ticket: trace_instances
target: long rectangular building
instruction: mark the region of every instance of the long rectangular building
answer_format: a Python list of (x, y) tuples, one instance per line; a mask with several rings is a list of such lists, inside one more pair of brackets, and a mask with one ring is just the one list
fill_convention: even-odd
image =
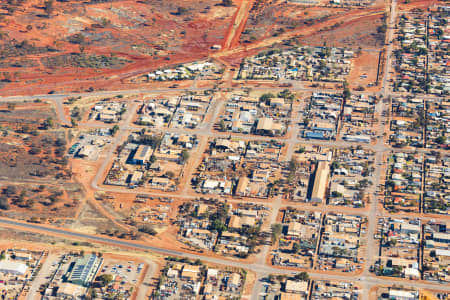
[(102, 263), (103, 259), (98, 257), (94, 254), (90, 254), (78, 259), (75, 262), (67, 277), (67, 281), (71, 283), (83, 286), (89, 285), (94, 279)]
[(327, 182), (330, 171), (329, 161), (319, 161), (315, 174), (313, 187), (310, 198), (309, 199), (313, 202), (321, 202), (325, 199), (325, 195), (327, 186)]

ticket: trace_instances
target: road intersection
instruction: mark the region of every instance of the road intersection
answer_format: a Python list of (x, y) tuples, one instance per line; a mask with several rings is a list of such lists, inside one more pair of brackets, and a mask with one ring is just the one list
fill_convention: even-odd
[[(367, 217), (368, 221), (366, 239), (362, 242), (365, 247), (363, 274), (328, 273), (314, 270), (307, 270), (312, 279), (324, 280), (354, 281), (362, 285), (363, 291), (363, 300), (369, 299), (369, 289), (376, 285), (390, 285), (394, 283), (408, 287), (443, 290), (450, 292), (450, 286), (435, 283), (378, 277), (368, 271), (377, 257), (374, 237), (377, 223), (377, 218), (381, 216), (395, 216), (379, 210), (381, 200), (377, 190), (383, 174), (383, 156), (394, 150), (384, 143), (383, 131), (386, 118), (382, 113), (385, 108), (383, 99), (399, 94), (392, 92), (389, 86), (389, 71), (392, 61), (393, 44), (389, 43), (393, 38), (395, 21), (397, 16), (397, 0), (391, 0), (387, 37), (388, 45), (386, 51), (386, 61), (384, 67), (384, 74), (380, 91), (376, 93), (364, 93), (378, 96), (379, 100), (376, 106), (376, 114), (380, 116), (377, 126), (378, 130), (376, 143), (360, 146), (375, 152), (375, 170), (373, 174), (373, 184), (368, 192), (373, 195), (368, 209), (362, 210), (322, 205), (317, 207), (310, 207), (306, 204), (288, 204), (292, 207), (296, 207), (306, 210), (317, 210), (323, 213), (334, 212), (353, 213)], [(86, 234), (62, 228), (22, 222), (4, 218), (0, 218), (0, 226), (52, 236), (59, 236), (72, 239), (78, 239), (120, 247), (143, 251), (149, 251), (172, 256), (181, 256), (193, 259), (200, 259), (207, 262), (242, 268), (255, 272), (257, 279), (254, 286), (251, 299), (257, 299), (261, 288), (261, 280), (269, 274), (281, 274), (288, 275), (293, 274), (293, 270), (274, 267), (268, 264), (266, 259), (269, 254), (270, 246), (263, 246), (261, 251), (257, 258), (255, 263), (246, 263), (241, 261), (214, 257), (177, 250), (167, 249), (146, 243), (115, 239), (104, 236)], [(70, 121), (64, 111), (63, 101), (69, 97), (87, 96), (136, 95), (179, 91), (188, 92), (203, 92), (209, 88), (198, 88), (195, 83), (189, 88), (180, 90), (174, 89), (141, 89), (114, 91), (98, 91), (90, 93), (74, 93), (28, 96), (1, 97), (0, 102), (6, 102), (42, 99), (50, 100), (54, 103), (58, 119), (62, 125), (70, 126)], [(105, 158), (100, 165), (91, 183), (91, 189), (102, 191), (124, 193), (123, 189), (102, 185), (101, 181), (112, 159), (117, 148), (132, 131), (140, 131), (141, 127), (133, 125), (133, 116), (137, 109), (138, 104), (133, 102), (125, 116)], [(294, 113), (295, 117), (289, 129), (289, 137), (273, 138), (257, 136), (233, 135), (248, 140), (277, 140), (286, 144), (287, 148), (286, 161), (291, 159), (298, 143), (337, 148), (344, 148), (355, 147), (354, 143), (343, 141), (308, 141), (298, 139), (300, 115)], [(191, 130), (172, 128), (163, 129), (165, 132), (194, 134), (200, 137), (229, 137), (229, 133), (218, 132), (214, 130), (214, 124), (225, 103), (216, 97), (213, 101), (207, 120), (203, 125), (196, 129)], [(146, 194), (151, 196), (190, 199), (198, 198), (198, 196), (187, 194), (187, 187), (182, 193), (175, 195), (159, 192), (148, 192), (136, 189), (125, 193)], [(270, 225), (275, 224), (279, 212), (283, 205), (283, 200), (281, 196), (277, 196), (267, 205), (271, 207)], [(343, 92), (329, 89), (317, 89), (294, 85), (290, 90), (310, 92)], [(80, 128), (87, 129), (110, 128), (104, 125), (88, 124), (79, 124)], [(253, 90), (267, 90), (267, 87), (252, 87)], [(234, 90), (243, 90), (248, 87), (242, 87)], [(241, 202), (236, 199), (230, 202)], [(420, 216), (425, 220), (429, 217)], [(224, 95), (219, 91), (218, 95)]]

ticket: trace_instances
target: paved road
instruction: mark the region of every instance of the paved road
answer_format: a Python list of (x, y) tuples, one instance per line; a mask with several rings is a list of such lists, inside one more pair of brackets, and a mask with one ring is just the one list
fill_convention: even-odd
[[(146, 88), (123, 90), (93, 91), (95, 92), (75, 93), (52, 94), (28, 95), (0, 96), (0, 102), (10, 102), (31, 101), (36, 99), (49, 100), (55, 100), (64, 99), (70, 97), (106, 97), (116, 95), (122, 95), (126, 96), (133, 95), (176, 92), (202, 92), (214, 89), (211, 87), (190, 87), (186, 88), (177, 89), (165, 88), (152, 88), (150, 89)], [(273, 88), (261, 86), (254, 86), (255, 82), (248, 81), (248, 83), (242, 82), (241, 83), (240, 87), (233, 87), (233, 91), (242, 91), (250, 88), (254, 91), (271, 89), (276, 90), (281, 90), (286, 89), (283, 87)], [(331, 93), (340, 93), (343, 91), (334, 89), (314, 88), (300, 86), (288, 88), (291, 90), (297, 91)], [(374, 92), (364, 92), (354, 91), (351, 93), (368, 95), (377, 94)], [(227, 90), (226, 88), (222, 90)]]
[[(265, 262), (270, 247), (266, 245), (254, 264), (249, 264), (238, 261), (212, 257), (161, 248), (154, 246), (131, 241), (119, 240), (101, 236), (90, 235), (57, 228), (14, 221), (0, 218), (0, 225), (13, 226), (26, 231), (38, 231), (43, 234), (50, 235), (63, 235), (70, 238), (88, 240), (101, 243), (105, 243), (120, 247), (132, 248), (144, 251), (152, 251), (168, 255), (187, 257), (193, 259), (200, 259), (210, 263), (227, 265), (239, 268), (245, 268), (256, 272), (257, 279), (253, 290), (251, 299), (257, 299), (262, 285), (260, 279), (271, 273), (277, 273), (289, 275), (292, 271), (269, 266)], [(366, 216), (369, 220), (367, 232), (367, 236), (364, 241), (367, 249), (363, 275), (341, 275), (327, 274), (311, 270), (309, 274), (313, 279), (342, 280), (351, 280), (361, 282), (363, 289), (363, 300), (369, 299), (368, 292), (371, 286), (378, 284), (394, 284), (395, 280), (375, 277), (368, 272), (370, 265), (376, 257), (375, 241), (373, 237), (377, 224), (376, 219), (379, 214), (377, 208), (379, 199), (375, 196), (367, 211), (361, 210), (354, 213)], [(212, 88), (198, 88), (195, 79), (191, 87), (184, 89), (143, 89), (108, 91), (98, 91), (90, 93), (74, 93), (45, 95), (0, 97), (0, 102), (5, 102), (44, 99), (54, 101), (57, 115), (62, 124), (69, 125), (70, 121), (64, 113), (63, 100), (68, 97), (91, 96), (132, 95), (171, 92), (181, 92), (186, 91), (201, 92)], [(91, 184), (94, 189), (113, 192), (124, 192), (123, 188), (99, 187), (98, 183), (102, 178), (108, 165), (112, 161), (116, 148), (125, 138), (127, 134), (140, 128), (132, 124), (132, 118), (137, 107), (135, 102), (129, 109), (113, 142), (111, 149), (107, 154)], [(292, 156), (298, 143), (331, 147), (341, 147), (346, 148), (359, 144), (342, 141), (299, 141), (297, 137), (299, 130), (298, 124), (301, 114), (297, 112), (289, 129), (289, 138), (281, 137), (277, 138), (256, 136), (236, 135), (248, 140), (278, 140), (284, 142), (288, 146), (286, 158), (288, 161)], [(216, 98), (213, 102), (206, 121), (199, 128), (192, 130), (169, 128), (162, 128), (161, 131), (179, 133), (188, 133), (195, 134), (201, 137), (228, 137), (231, 133), (221, 133), (213, 131), (214, 123), (226, 102)], [(381, 137), (375, 145), (361, 145), (366, 149), (376, 151), (375, 160), (374, 185), (369, 189), (370, 195), (376, 195), (376, 191), (382, 172), (380, 164), (384, 153), (393, 149), (385, 146)], [(403, 96), (403, 94), (390, 91), (389, 84), (393, 45), (389, 43), (387, 47), (385, 67), (381, 91), (376, 93), (364, 92), (352, 92), (356, 94), (362, 93), (368, 95), (378, 94), (382, 97), (395, 96)], [(410, 287), (436, 289), (450, 291), (450, 286), (413, 281), (399, 280), (402, 285)], [(392, 0), (387, 35), (388, 42), (393, 39), (395, 22), (397, 14), (396, 10), (397, 0)], [(341, 93), (341, 90), (306, 88), (301, 82), (293, 82), (292, 91)], [(282, 205), (281, 197), (276, 197), (273, 202), (268, 204), (273, 209), (269, 224), (274, 224), (279, 210)], [(354, 212), (348, 208), (322, 206), (311, 208), (323, 212)], [(197, 198), (197, 196), (173, 195), (152, 192), (147, 194), (154, 196), (173, 197), (188, 199)], [(80, 124), (80, 128), (111, 128), (107, 126), (93, 124)], [(384, 101), (380, 101), (376, 107), (377, 114), (381, 116)], [(385, 119), (380, 117), (378, 137), (383, 135), (383, 127), (380, 122)], [(245, 89), (248, 83), (241, 82), (241, 87), (233, 89), (236, 91)], [(289, 204), (289, 206), (309, 209), (303, 204)], [(252, 87), (252, 90), (267, 90), (267, 87)], [(138, 190), (124, 191), (128, 193), (144, 193)], [(435, 99), (439, 97), (421, 95), (427, 99)], [(225, 93), (218, 93), (215, 97), (224, 97)], [(421, 149), (412, 151), (427, 151)], [(138, 298), (143, 298), (141, 293)]]
[[(260, 274), (281, 274), (290, 275), (293, 271), (284, 269), (280, 269), (269, 266), (258, 264), (252, 264), (220, 258), (211, 257), (174, 250), (166, 249), (155, 246), (124, 240), (120, 240), (107, 237), (87, 234), (38, 224), (21, 222), (4, 218), (0, 218), (0, 226), (12, 227), (15, 229), (34, 232), (39, 231), (40, 234), (70, 238), (78, 240), (87, 240), (93, 242), (106, 244), (118, 247), (129, 248), (145, 251), (151, 251), (165, 255), (186, 257), (192, 259), (200, 259), (209, 263), (225, 265), (237, 268), (244, 268)], [(309, 273), (312, 279), (321, 280), (334, 280), (343, 281), (351, 280), (355, 281), (362, 280), (371, 285), (376, 284), (392, 284), (393, 280), (375, 277), (361, 277), (357, 275), (351, 275), (347, 276), (341, 275), (327, 274), (311, 271)], [(404, 286), (432, 289), (437, 289), (450, 292), (450, 286), (430, 283), (423, 283), (415, 281), (398, 280), (398, 283)]]

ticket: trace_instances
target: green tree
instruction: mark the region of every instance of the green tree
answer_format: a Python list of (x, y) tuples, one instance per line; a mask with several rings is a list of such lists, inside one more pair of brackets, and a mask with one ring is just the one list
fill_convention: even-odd
[(44, 9), (48, 16), (50, 16), (54, 10), (54, 0), (46, 0), (44, 3)]
[(295, 253), (298, 253), (301, 249), (301, 247), (299, 243), (294, 243), (292, 247), (292, 251)]
[(345, 87), (343, 93), (343, 97), (344, 99), (348, 99), (351, 95), (350, 89), (347, 87)]
[(224, 223), (222, 223), (219, 219), (215, 219), (211, 225), (211, 229), (214, 230), (219, 231), (217, 232), (222, 233), (224, 230), (225, 232), (227, 228)]
[(275, 95), (271, 93), (266, 93), (262, 95), (261, 95), (259, 99), (261, 103), (262, 102), (265, 102), (267, 105), (270, 101), (270, 99), (275, 98)]
[(78, 125), (75, 119), (73, 118), (71, 118), (71, 124), (73, 128), (77, 127)]
[(167, 171), (165, 174), (166, 177), (171, 179), (175, 177), (175, 173), (171, 171)]
[(271, 226), (272, 232), (272, 241), (273, 243), (276, 242), (276, 241), (282, 232), (282, 225), (277, 223), (278, 224), (274, 224)]
[(16, 107), (16, 104), (11, 102), (7, 104), (7, 107), (9, 111), (14, 111)]
[(188, 9), (184, 7), (178, 7), (177, 10), (177, 14), (179, 15), (183, 15), (187, 13), (188, 11)]
[(2, 192), (8, 196), (11, 196), (17, 193), (17, 189), (16, 186), (12, 185), (8, 185), (4, 191)]
[(108, 285), (108, 284), (112, 282), (113, 278), (114, 277), (110, 274), (103, 274), (99, 276), (96, 279), (102, 287), (104, 287)]
[(439, 136), (441, 137), (436, 138), (435, 142), (438, 144), (445, 144), (447, 140), (448, 139), (444, 136)]
[(181, 154), (182, 159), (183, 163), (187, 162), (187, 160), (188, 160), (190, 156), (189, 151), (188, 151), (185, 149), (184, 148)]
[(293, 277), (297, 280), (303, 281), (307, 281), (309, 280), (309, 276), (307, 272), (301, 272), (299, 273), (298, 273)]
[(340, 166), (340, 165), (338, 161), (333, 161), (330, 167), (332, 171), (339, 168)]
[(43, 125), (43, 126), (45, 129), (52, 128), (54, 124), (52, 117), (47, 118), (44, 122)]
[(344, 195), (342, 193), (335, 191), (334, 190), (331, 194), (332, 197), (335, 198), (341, 197)]
[(111, 135), (113, 135), (114, 136), (118, 131), (119, 130), (119, 126), (118, 125), (114, 125), (111, 130)]
[(0, 209), (3, 210), (8, 210), (10, 207), (8, 202), (8, 198), (7, 197), (2, 195), (1, 197), (0, 195)]
[(222, 120), (224, 119), (220, 120), (219, 127), (221, 132), (222, 130), (222, 132), (226, 131), (226, 125), (224, 120)]
[(304, 153), (306, 150), (304, 146), (302, 146), (295, 152), (298, 153)]
[(157, 233), (157, 232), (153, 227), (153, 226), (147, 224), (142, 226), (138, 229), (141, 232), (151, 235), (156, 235)]

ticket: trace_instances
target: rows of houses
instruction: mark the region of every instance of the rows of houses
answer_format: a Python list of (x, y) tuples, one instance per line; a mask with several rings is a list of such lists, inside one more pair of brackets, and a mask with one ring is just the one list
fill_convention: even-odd
[(374, 4), (376, 2), (373, 0), (364, 0), (360, 1), (354, 0), (331, 0), (330, 3), (331, 5), (339, 7), (346, 7), (351, 6), (351, 7), (355, 6), (364, 7), (369, 6)]
[(449, 214), (450, 210), (450, 155), (443, 153), (433, 152), (425, 154), (425, 160), (423, 201), (423, 210), (428, 213)]
[(450, 276), (448, 268), (450, 260), (450, 239), (449, 226), (448, 222), (431, 220), (424, 224), (422, 224), (420, 219), (414, 219), (405, 217), (401, 218), (386, 217), (378, 219), (378, 225), (375, 237), (379, 242), (379, 253), (378, 258), (372, 268), (377, 275), (405, 278), (412, 280), (425, 280), (441, 282), (450, 282)]
[(359, 252), (361, 235), (365, 232), (363, 224), (365, 220), (362, 216), (337, 214), (332, 213), (324, 215), (318, 212), (307, 212), (289, 209), (284, 210), (282, 229), (282, 233), (278, 241), (278, 249), (272, 254), (272, 264), (289, 267), (308, 268), (314, 268), (320, 270), (332, 270), (346, 272), (353, 272), (361, 268), (363, 260)]
[(275, 97), (270, 99), (267, 103), (255, 97), (241, 96), (232, 96), (227, 102), (224, 112), (220, 115), (216, 125), (218, 130), (239, 133), (272, 136), (281, 136), (285, 134), (289, 123), (292, 109), (292, 105), (291, 101), (283, 98)]
[(283, 145), (275, 141), (271, 142), (253, 141), (246, 142), (239, 139), (230, 139), (218, 138), (210, 141), (209, 149), (207, 149), (203, 159), (198, 168), (198, 173), (193, 181), (193, 185), (196, 191), (206, 194), (213, 194), (234, 195), (240, 197), (252, 197), (265, 198), (269, 196), (271, 185), (279, 175), (279, 170), (280, 166), (279, 161)]
[(269, 275), (268, 280), (264, 283), (262, 292), (260, 294), (262, 299), (271, 300), (301, 300), (312, 299), (316, 300), (323, 299), (348, 300), (356, 300), (360, 298), (360, 287), (350, 282), (340, 282), (328, 280), (300, 280), (297, 276), (291, 277), (282, 276), (271, 274), (273, 275)]
[(425, 122), (424, 117), (424, 104), (422, 99), (414, 97), (398, 97), (392, 99), (392, 107), (391, 112), (392, 116), (390, 122), (390, 129), (391, 133), (389, 139), (390, 144), (396, 147), (403, 147), (407, 146), (414, 147), (424, 147), (424, 126)]
[(299, 134), (300, 138), (325, 140), (336, 139), (338, 135), (344, 140), (351, 142), (364, 143), (370, 143), (376, 135), (374, 125), (376, 120), (374, 115), (376, 100), (375, 96), (359, 95), (352, 95), (344, 101), (342, 95), (318, 92), (314, 92), (310, 98), (306, 107), (302, 114), (303, 117)]
[(159, 280), (157, 290), (152, 294), (152, 299), (165, 299), (169, 300), (182, 299), (188, 300), (203, 299), (207, 300), (224, 299), (239, 299), (241, 295), (245, 281), (242, 271), (233, 271), (217, 268), (212, 268), (202, 264), (195, 264), (187, 262), (174, 262), (169, 260), (163, 270)]
[(449, 143), (448, 138), (448, 133), (449, 129), (448, 125), (449, 111), (450, 107), (448, 101), (443, 98), (435, 98), (425, 99), (418, 97), (397, 97), (392, 100), (392, 116), (390, 126), (391, 133), (388, 141), (395, 147), (423, 147), (437, 149), (448, 148)]
[(373, 126), (377, 123), (374, 115), (375, 111), (376, 98), (373, 96), (368, 96), (364, 94), (359, 95), (351, 95), (350, 98), (345, 100), (345, 102), (342, 114), (342, 128), (340, 128), (340, 134), (343, 139), (351, 142), (370, 143), (376, 134), (376, 128)]
[(282, 50), (276, 49), (269, 50), (262, 52), (255, 56), (249, 57), (244, 60), (237, 75), (237, 79), (268, 80), (280, 80), (285, 79), (292, 80), (313, 81), (344, 82), (351, 69), (351, 60), (354, 56), (354, 51), (343, 48), (315, 47), (306, 47), (296, 47)]
[(199, 126), (203, 121), (209, 109), (212, 100), (212, 96), (188, 95), (184, 95), (179, 97), (179, 101), (176, 110), (170, 123), (170, 128), (186, 128), (193, 129)]
[(311, 295), (310, 299), (314, 300), (329, 299), (340, 299), (355, 300), (359, 299), (361, 293), (359, 287), (353, 283), (349, 282), (335, 281), (315, 280), (312, 284)]
[(144, 100), (144, 102), (138, 111), (139, 116), (135, 122), (137, 125), (154, 127), (159, 128), (165, 127), (194, 129), (202, 123), (209, 108), (212, 100), (212, 96), (196, 95), (182, 95), (177, 97), (150, 99)]
[(368, 190), (372, 184), (371, 179), (375, 168), (374, 164), (375, 158), (374, 152), (372, 151), (357, 147), (353, 147), (349, 149), (336, 149), (333, 159), (329, 191), (327, 201), (328, 204), (349, 206), (356, 207), (363, 207), (370, 196)]
[(323, 6), (328, 7), (354, 7), (356, 6), (363, 7), (372, 5), (375, 1), (373, 0), (355, 1), (357, 0), (302, 0), (289, 0), (289, 2), (305, 5)]
[(422, 154), (416, 153), (394, 152), (388, 159), (388, 163), (385, 186), (385, 194), (384, 207), (390, 211), (397, 211), (418, 212), (421, 199), (422, 182), (424, 158)]
[(396, 69), (398, 74), (394, 84), (394, 91), (421, 93), (429, 93), (439, 95), (445, 95), (449, 93), (450, 83), (450, 79), (448, 71), (448, 55), (447, 50), (449, 38), (446, 28), (448, 13), (442, 10), (442, 7), (434, 7), (428, 11), (416, 10), (401, 15), (399, 19), (397, 36), (398, 44), (398, 48), (395, 52), (396, 58)]
[(233, 205), (213, 200), (203, 201), (199, 200), (192, 205), (190, 203), (180, 206), (177, 222), (179, 228), (178, 239), (192, 247), (205, 250), (213, 251), (226, 255), (245, 257), (254, 252), (256, 247), (255, 240), (259, 235), (260, 228), (264, 221), (266, 214), (266, 207), (249, 203), (237, 205), (233, 210)]
[(449, 165), (450, 159), (448, 155), (433, 150), (432, 152), (424, 154), (416, 153), (394, 152), (388, 159), (388, 165), (385, 186), (385, 199), (384, 204), (385, 208), (391, 211), (423, 212), (427, 213), (448, 214), (449, 210)]
[(374, 272), (379, 275), (406, 278), (412, 280), (417, 280), (421, 278), (419, 263), (419, 250), (421, 238), (421, 223), (419, 219), (399, 218), (380, 218), (378, 221), (377, 233), (375, 237), (379, 239), (379, 256), (374, 266)]
[(318, 244), (320, 236), (320, 230), (322, 222), (322, 214), (319, 212), (301, 211), (299, 210), (286, 208), (283, 212), (282, 225), (282, 233), (278, 239), (278, 248), (272, 258), (272, 263), (276, 265), (292, 267), (311, 268)]
[(299, 136), (308, 139), (314, 139), (327, 140), (336, 138), (338, 129), (340, 116), (342, 108), (343, 100), (342, 95), (314, 92), (311, 97), (307, 108), (302, 112), (303, 116), (302, 125)]
[(127, 102), (110, 101), (104, 100), (96, 103), (93, 107), (90, 113), (89, 118), (93, 120), (97, 120), (106, 123), (116, 123), (120, 121), (122, 116), (127, 110)]
[(199, 61), (201, 62), (196, 62), (180, 65), (174, 68), (168, 68), (155, 71), (147, 74), (147, 79), (154, 81), (162, 81), (185, 80), (192, 80), (199, 77), (204, 80), (215, 80), (221, 78), (223, 71), (223, 67), (216, 63), (211, 61)]
[[(319, 182), (315, 191), (316, 191), (313, 196), (311, 187), (314, 183), (316, 176), (318, 181), (323, 180), (327, 181), (328, 179), (326, 172), (328, 163), (331, 163), (332, 157), (332, 149), (320, 146), (312, 145), (304, 145), (302, 144), (297, 146), (292, 161), (287, 163), (287, 166), (283, 167), (282, 181), (285, 181), (286, 194), (290, 201), (299, 202), (309, 202), (313, 200), (316, 202), (321, 202), (326, 199), (326, 195), (317, 193), (319, 192), (325, 192), (325, 189), (319, 189)], [(322, 171), (316, 172), (318, 166), (318, 162), (321, 162)]]
[(426, 130), (425, 134), (426, 146), (427, 148), (440, 149), (449, 149), (450, 142), (449, 138), (450, 134), (450, 102), (444, 98), (438, 99), (429, 99), (425, 101), (426, 107)]
[(318, 259), (316, 268), (320, 270), (325, 270), (334, 269), (346, 272), (353, 272), (361, 268), (363, 259), (360, 255), (360, 238), (364, 231), (362, 228), (365, 220), (363, 217), (355, 215), (331, 214), (327, 214), (324, 219), (323, 227), (323, 231), (318, 253)]
[(450, 36), (448, 28), (448, 11), (445, 11), (445, 8), (441, 6), (430, 8), (430, 13), (427, 20), (428, 30), (428, 79), (429, 85), (428, 92), (431, 93), (441, 95), (448, 95), (450, 92), (450, 76), (449, 65), (450, 67), (448, 49), (450, 42)]
[(33, 277), (38, 271), (44, 257), (47, 253), (40, 251), (33, 251), (25, 249), (12, 248), (10, 249), (0, 249), (0, 297), (3, 299), (17, 299), (21, 297), (25, 297), (29, 291), (32, 284)]
[(164, 127), (168, 127), (174, 113), (178, 104), (178, 100), (175, 96), (171, 98), (156, 98), (144, 100), (143, 105), (139, 108), (138, 112), (139, 116), (135, 123), (139, 125), (150, 126), (158, 128)]
[(410, 288), (406, 288), (394, 285), (386, 287), (378, 287), (376, 291), (376, 299), (383, 300), (383, 299), (396, 300), (433, 300), (440, 299), (445, 300), (449, 298), (449, 296), (447, 292), (437, 290), (433, 290)]
[(405, 91), (416, 92), (425, 91), (427, 72), (427, 68), (426, 64), (427, 60), (427, 46), (426, 42), (427, 28), (426, 20), (423, 16), (421, 12), (411, 12), (409, 15), (403, 14), (399, 19), (399, 29), (397, 35), (397, 39), (399, 42), (399, 49), (394, 52), (396, 56), (396, 67), (398, 74), (394, 84), (394, 91), (407, 92)]
[(450, 271), (449, 267), (450, 263), (450, 224), (447, 222), (433, 222), (431, 221), (424, 225), (423, 248), (423, 279), (433, 281), (449, 284), (450, 280)]
[(148, 134), (140, 132), (131, 134), (120, 150), (105, 180), (106, 184), (126, 186), (133, 188), (140, 186), (163, 190), (176, 190), (180, 174), (183, 172), (183, 166), (189, 158), (189, 152), (198, 145), (198, 141), (195, 135), (169, 133), (162, 134)]

